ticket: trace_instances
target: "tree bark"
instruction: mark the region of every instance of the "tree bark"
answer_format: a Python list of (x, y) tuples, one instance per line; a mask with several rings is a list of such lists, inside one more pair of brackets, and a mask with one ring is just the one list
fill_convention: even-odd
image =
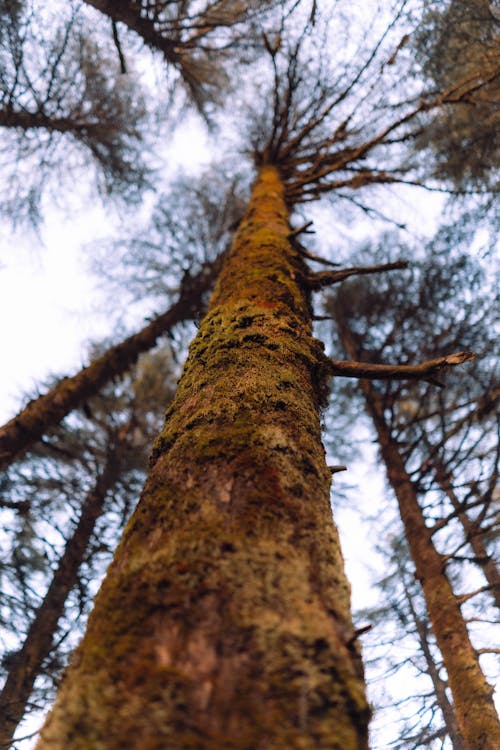
[(405, 594), (410, 612), (414, 623), (418, 639), (427, 667), (427, 672), (431, 680), (436, 698), (436, 701), (442, 713), (447, 733), (451, 741), (454, 750), (466, 750), (460, 731), (453, 705), (448, 698), (446, 690), (447, 684), (440, 676), (438, 667), (436, 664), (429, 644), (428, 635), (429, 624), (427, 620), (423, 620), (418, 614), (415, 608), (411, 593), (405, 585)]
[[(380, 397), (368, 380), (361, 379), (359, 383), (364, 396), (366, 409), (372, 420), (378, 436), (378, 441), (389, 481), (397, 498), (407, 541), (416, 569), (416, 576), (422, 586), (429, 618), (447, 673), (458, 723), (466, 750), (500, 750), (500, 725), (492, 697), (493, 690), (486, 680), (479, 664), (478, 656), (470, 641), (466, 625), (444, 568), (444, 557), (435, 550), (432, 540), (432, 529), (427, 528), (414, 486), (407, 471), (396, 440), (392, 437), (390, 429), (385, 419)], [(342, 342), (349, 356), (359, 358), (355, 339), (346, 322), (339, 316), (337, 321)]]
[(79, 521), (71, 537), (68, 541), (46, 594), (28, 630), (23, 646), (16, 655), (0, 695), (0, 748), (7, 748), (12, 744), (15, 732), (25, 713), (27, 704), (43, 662), (50, 653), (58, 621), (63, 614), (67, 597), (76, 584), (79, 568), (98, 519), (102, 514), (107, 495), (119, 476), (120, 468), (115, 456), (112, 452), (102, 473), (98, 478), (93, 491), (88, 494), (83, 504)]
[(488, 551), (484, 543), (482, 530), (480, 524), (479, 526), (468, 516), (466, 511), (461, 510), (461, 504), (455, 493), (452, 483), (445, 467), (437, 457), (433, 461), (436, 480), (442, 491), (446, 494), (457, 514), (457, 517), (463, 528), (467, 539), (475, 555), (479, 565), (490, 587), (490, 593), (495, 603), (496, 607), (500, 609), (500, 572), (494, 559)]
[(51, 428), (57, 425), (66, 415), (96, 394), (109, 381), (124, 374), (137, 360), (140, 354), (152, 348), (160, 337), (180, 321), (190, 318), (198, 308), (201, 294), (208, 289), (214, 277), (217, 264), (214, 264), (213, 270), (206, 268), (196, 276), (190, 279), (188, 285), (182, 290), (178, 301), (167, 311), (157, 317), (141, 330), (111, 348), (74, 376), (64, 378), (45, 394), (27, 404), (25, 408), (0, 429), (0, 471), (5, 469), (35, 443)]
[(349, 611), (349, 590), (329, 500), (330, 476), (320, 438), (319, 406), (324, 392), (324, 356), (321, 345), (311, 335), (311, 314), (305, 281), (307, 269), (289, 241), (290, 228), (281, 177), (275, 167), (263, 166), (260, 171), (248, 207), (218, 281), (207, 314), (196, 336), (175, 398), (153, 452), (153, 465), (138, 507), (127, 528), (101, 590), (82, 643), (65, 678), (54, 709), (45, 727), (37, 750), (145, 748), (152, 750), (190, 748), (202, 750), (366, 750), (369, 710), (364, 693), (361, 661)]

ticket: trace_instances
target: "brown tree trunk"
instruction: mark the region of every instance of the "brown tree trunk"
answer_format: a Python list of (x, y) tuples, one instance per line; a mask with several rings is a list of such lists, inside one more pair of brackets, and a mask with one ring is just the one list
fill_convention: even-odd
[(349, 590), (329, 500), (330, 476), (320, 438), (319, 406), (323, 389), (323, 349), (311, 335), (311, 310), (302, 282), (306, 269), (289, 240), (290, 229), (280, 176), (274, 166), (261, 168), (249, 205), (219, 279), (208, 312), (193, 343), (176, 395), (153, 451), (154, 462), (140, 502), (126, 530), (100, 592), (83, 641), (73, 659), (37, 750), (123, 749), (172, 750), (365, 750), (368, 714), (358, 647), (349, 612)]
[(453, 706), (449, 700), (446, 691), (447, 684), (440, 676), (438, 667), (434, 660), (429, 643), (428, 636), (429, 625), (427, 620), (421, 619), (415, 609), (412, 597), (410, 592), (405, 585), (405, 594), (412, 619), (415, 624), (416, 631), (421, 650), (424, 657), (427, 668), (427, 672), (431, 680), (437, 703), (442, 713), (447, 733), (451, 741), (454, 750), (466, 750), (460, 731)]
[(57, 425), (69, 413), (97, 393), (104, 385), (115, 377), (122, 376), (137, 360), (140, 354), (149, 350), (154, 346), (158, 338), (179, 322), (190, 318), (198, 308), (200, 296), (209, 286), (214, 277), (216, 264), (214, 270), (204, 269), (195, 277), (189, 280), (189, 284), (182, 290), (179, 300), (167, 311), (157, 317), (141, 330), (111, 348), (74, 376), (64, 378), (45, 394), (30, 402), (21, 412), (0, 428), (0, 471), (6, 468), (47, 432), (51, 428)]
[(13, 742), (13, 737), (17, 727), (25, 713), (27, 703), (44, 660), (50, 653), (58, 621), (63, 614), (67, 597), (76, 584), (79, 568), (98, 519), (102, 513), (107, 494), (116, 481), (120, 473), (116, 454), (110, 453), (107, 463), (94, 488), (87, 496), (83, 504), (79, 521), (71, 537), (68, 541), (46, 594), (30, 626), (22, 647), (16, 655), (0, 695), (0, 748), (8, 748)]
[[(500, 750), (500, 724), (492, 699), (493, 690), (486, 680), (479, 664), (478, 656), (471, 643), (465, 622), (445, 570), (444, 557), (435, 550), (432, 540), (432, 530), (427, 527), (412, 481), (408, 474), (397, 444), (384, 417), (384, 413), (380, 397), (369, 381), (362, 378), (360, 384), (365, 400), (366, 410), (371, 417), (377, 433), (379, 445), (389, 481), (396, 495), (408, 545), (416, 568), (416, 575), (422, 587), (430, 622), (446, 668), (456, 714), (466, 750)], [(356, 341), (346, 322), (339, 317), (337, 321), (342, 342), (350, 357), (359, 359)]]
[(464, 530), (467, 539), (475, 555), (477, 562), (481, 569), (490, 587), (490, 592), (497, 608), (500, 608), (500, 573), (495, 561), (488, 552), (483, 540), (483, 534), (481, 528), (467, 515), (466, 511), (461, 510), (461, 504), (455, 493), (452, 483), (444, 465), (436, 457), (433, 461), (436, 480), (438, 484), (450, 501)]

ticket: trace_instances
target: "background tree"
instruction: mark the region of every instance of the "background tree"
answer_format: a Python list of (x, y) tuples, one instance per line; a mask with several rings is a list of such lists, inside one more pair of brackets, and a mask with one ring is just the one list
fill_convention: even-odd
[[(174, 182), (170, 191), (161, 197), (156, 207), (137, 235), (102, 243), (97, 251), (93, 249), (92, 264), (108, 297), (119, 300), (118, 316), (122, 322), (127, 310), (139, 301), (144, 315), (144, 300), (148, 299), (148, 323), (144, 327), (103, 352), (79, 372), (56, 383), (45, 393), (32, 400), (15, 416), (0, 428), (0, 467), (5, 468), (73, 409), (82, 406), (88, 398), (97, 394), (104, 385), (126, 373), (141, 354), (151, 349), (162, 336), (175, 337), (175, 326), (184, 321), (201, 317), (205, 298), (219, 270), (222, 256), (228, 248), (233, 230), (241, 218), (242, 206), (241, 189), (235, 176), (226, 179), (220, 169), (217, 174), (209, 172), (194, 190), (184, 177)], [(163, 312), (167, 300), (173, 304)], [(119, 258), (119, 271), (115, 270)]]
[(445, 3), (429, 2), (418, 30), (412, 40), (424, 73), (440, 90), (462, 79), (482, 81), (487, 83), (472, 92), (456, 107), (444, 107), (430, 128), (426, 128), (420, 136), (420, 144), (431, 144), (435, 157), (434, 171), (437, 176), (451, 177), (458, 187), (473, 185), (483, 190), (486, 184), (498, 188), (496, 174), (500, 161), (500, 147), (497, 124), (500, 80), (499, 71), (499, 23), (491, 9), (494, 4), (484, 0), (453, 0)]
[(207, 115), (230, 87), (230, 78), (226, 65), (235, 56), (230, 54), (236, 45), (240, 51), (240, 57), (249, 53), (252, 47), (260, 46), (260, 30), (263, 19), (263, 11), (270, 7), (286, 7), (287, 3), (282, 0), (267, 0), (263, 2), (232, 0), (207, 0), (201, 3), (191, 0), (179, 3), (171, 0), (155, 0), (151, 3), (144, 0), (128, 0), (121, 2), (114, 0), (82, 0), (111, 19), (113, 35), (120, 53), (118, 29), (124, 27), (138, 37), (152, 50), (161, 53), (162, 59), (178, 71), (191, 99), (202, 114)]
[[(431, 622), (446, 665), (465, 745), (479, 748), (484, 740), (477, 733), (486, 720), (482, 715), (477, 728), (468, 727), (458, 711), (463, 698), (454, 687), (453, 666), (446, 652), (447, 642), (442, 636), (445, 613), (444, 601), (435, 609), (440, 594), (432, 588), (432, 579), (446, 568), (449, 579), (455, 585), (464, 586), (463, 570), (455, 564), (469, 560), (489, 571), (491, 582), (479, 591), (495, 586), (497, 571), (484, 542), (490, 543), (495, 521), (492, 515), (491, 496), (498, 479), (498, 446), (495, 409), (494, 374), (488, 371), (492, 324), (488, 317), (490, 302), (476, 297), (473, 292), (480, 287), (480, 273), (464, 255), (451, 262), (449, 252), (445, 259), (433, 258), (433, 262), (414, 284), (412, 295), (407, 282), (399, 285), (395, 277), (378, 285), (358, 282), (356, 290), (346, 288), (339, 293), (335, 310), (342, 341), (350, 354), (359, 358), (413, 358), (416, 337), (424, 335), (426, 354), (435, 356), (458, 340), (483, 351), (485, 360), (475, 379), (455, 378), (448, 388), (436, 392), (436, 381), (423, 392), (407, 385), (392, 385), (383, 391), (362, 380), (361, 386), (367, 409), (373, 420), (390, 484), (397, 496), (407, 539), (425, 594)], [(460, 644), (464, 644), (465, 622), (455, 605), (455, 615), (451, 614), (446, 638), (450, 637), (455, 627), (461, 631)], [(464, 604), (471, 594), (457, 595), (457, 603)], [(468, 558), (464, 547), (470, 544), (475, 552)], [(458, 535), (457, 522), (462, 526), (462, 540), (457, 542)], [(486, 683), (483, 694), (488, 703), (490, 691)], [(475, 386), (481, 395), (470, 398)], [(469, 657), (476, 660), (472, 646)], [(372, 327), (378, 317), (379, 327)]]
[[(424, 747), (443, 747), (448, 737), (453, 750), (463, 750), (464, 746), (444, 673), (441, 654), (435, 643), (422, 594), (402, 531), (394, 521), (393, 514), (386, 508), (385, 521), (379, 525), (379, 532), (388, 542), (376, 548), (383, 561), (385, 575), (376, 583), (380, 594), (378, 604), (356, 614), (371, 623), (373, 627), (362, 637), (370, 692), (375, 711), (372, 727), (372, 746), (382, 748), (389, 745), (399, 750)], [(411, 686), (411, 692), (400, 689), (402, 681)]]
[(84, 409), (89, 416), (75, 414), (47, 437), (21, 462), (4, 475), (3, 496), (5, 538), (2, 571), (2, 638), (8, 647), (2, 662), (5, 680), (0, 696), (2, 720), (0, 745), (10, 747), (19, 722), (44, 706), (52, 696), (68, 654), (82, 628), (99, 580), (144, 479), (150, 442), (159, 426), (156, 404), (158, 399), (168, 400), (172, 392), (172, 361), (163, 351), (143, 356), (135, 371), (117, 387), (110, 387), (90, 400)]
[(86, 20), (73, 4), (51, 10), (29, 3), (3, 5), (3, 25), (0, 54), (0, 125), (2, 129), (2, 167), (8, 180), (0, 208), (17, 225), (26, 218), (39, 224), (43, 192), (47, 192), (52, 202), (62, 203), (61, 183), (68, 185), (68, 174), (83, 174), (84, 161), (89, 153), (96, 168), (91, 178), (104, 193), (121, 193), (129, 203), (145, 183), (147, 167), (146, 142), (142, 137), (146, 116), (146, 104), (131, 76), (121, 76), (112, 49), (101, 36), (90, 36), (86, 30)]

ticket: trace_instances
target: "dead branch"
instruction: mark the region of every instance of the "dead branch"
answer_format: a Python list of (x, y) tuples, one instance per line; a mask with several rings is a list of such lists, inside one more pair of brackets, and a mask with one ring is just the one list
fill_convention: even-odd
[(397, 262), (366, 266), (354, 267), (337, 271), (328, 271), (311, 274), (307, 277), (307, 282), (311, 289), (318, 290), (329, 285), (340, 282), (353, 275), (360, 275), (383, 272), (391, 270), (404, 269), (410, 264), (406, 261), (395, 261)]
[(460, 606), (467, 601), (476, 596), (482, 593), (490, 591), (491, 586), (485, 585), (469, 593), (461, 595), (456, 597), (457, 602)]
[(289, 239), (292, 240), (301, 234), (305, 233), (309, 234), (314, 233), (314, 230), (308, 230), (313, 225), (313, 221), (308, 221), (303, 225), (297, 228), (292, 230), (288, 236)]
[(500, 648), (481, 648), (477, 650), (478, 655), (487, 654), (500, 654)]
[(328, 466), (328, 467), (332, 474), (342, 472), (347, 470), (347, 467), (343, 465), (331, 465), (333, 466)]
[(329, 360), (330, 370), (332, 375), (357, 378), (403, 380), (423, 380), (441, 386), (440, 382), (436, 380), (436, 376), (443, 370), (451, 366), (455, 366), (476, 359), (477, 355), (473, 352), (464, 351), (455, 353), (447, 356), (431, 360), (415, 365), (395, 365), (375, 364), (362, 362)]
[(312, 253), (302, 246), (302, 245), (295, 241), (293, 242), (294, 246), (299, 253), (299, 254), (308, 259), (319, 263), (333, 267), (338, 267), (340, 264), (321, 257)]
[(127, 74), (127, 67), (121, 44), (120, 40), (116, 21), (112, 18), (112, 32), (113, 40), (118, 56), (120, 64), (120, 73), (123, 75)]

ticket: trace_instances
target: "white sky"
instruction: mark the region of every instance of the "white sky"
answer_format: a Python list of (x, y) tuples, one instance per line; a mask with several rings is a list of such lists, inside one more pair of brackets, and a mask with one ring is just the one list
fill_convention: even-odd
[[(24, 403), (23, 393), (32, 389), (50, 373), (72, 375), (86, 363), (86, 342), (112, 334), (104, 310), (102, 297), (97, 288), (97, 280), (87, 272), (87, 243), (96, 238), (111, 237), (116, 230), (111, 216), (100, 204), (83, 210), (65, 219), (60, 213), (49, 215), (42, 230), (42, 242), (27, 231), (13, 238), (0, 231), (0, 348), (1, 356), (0, 379), (0, 425), (13, 416)], [(170, 144), (168, 162), (173, 171), (178, 163), (199, 165), (208, 161), (207, 139), (197, 126), (195, 118), (189, 118), (176, 132)]]

